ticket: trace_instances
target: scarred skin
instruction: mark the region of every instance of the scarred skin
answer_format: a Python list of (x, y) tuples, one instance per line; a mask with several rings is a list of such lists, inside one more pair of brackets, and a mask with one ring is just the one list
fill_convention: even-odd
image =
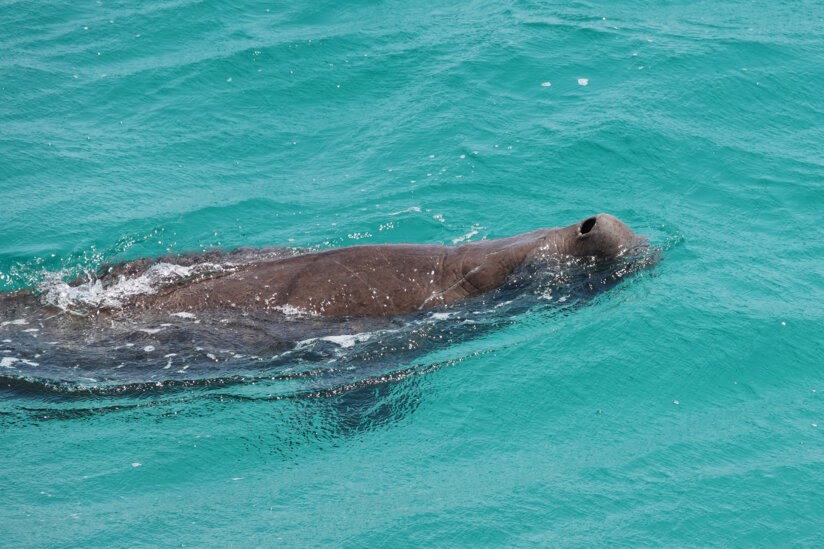
[(295, 308), (314, 315), (333, 317), (396, 316), (447, 304), (488, 292), (502, 285), (512, 273), (527, 261), (554, 256), (590, 257), (610, 259), (644, 243), (646, 239), (636, 235), (621, 221), (609, 214), (600, 214), (564, 228), (542, 229), (508, 238), (467, 243), (459, 246), (401, 244), (354, 246), (253, 264), (230, 274), (189, 283), (157, 294), (141, 296), (132, 304), (139, 308), (171, 312), (237, 309), (259, 311)]

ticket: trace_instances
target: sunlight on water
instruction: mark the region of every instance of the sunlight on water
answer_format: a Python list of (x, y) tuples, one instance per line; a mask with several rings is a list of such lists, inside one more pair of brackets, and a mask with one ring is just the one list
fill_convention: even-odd
[[(0, 191), (0, 477), (4, 542), (11, 546), (235, 545), (492, 546), (820, 546), (822, 460), (821, 341), (824, 243), (821, 232), (824, 127), (821, 7), (817, 2), (545, 4), (531, 2), (223, 4), (182, 1), (156, 4), (3, 2), (0, 40)], [(162, 315), (131, 306), (140, 296), (159, 295), (260, 262), (336, 248), (383, 243), (466, 244), (572, 223), (599, 212), (612, 212), (659, 249), (624, 269), (575, 264), (543, 277), (527, 270), (484, 298), (396, 318), (331, 320), (306, 307), (275, 305), (265, 316), (218, 308), (169, 307)]]

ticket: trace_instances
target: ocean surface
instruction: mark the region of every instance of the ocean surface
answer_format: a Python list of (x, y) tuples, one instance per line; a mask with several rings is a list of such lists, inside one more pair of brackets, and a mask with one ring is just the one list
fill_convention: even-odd
[(600, 211), (615, 214), (660, 249), (660, 261), (595, 296), (542, 295), (502, 312), (469, 307), (424, 318), (395, 319), (393, 329), (345, 324), (333, 335), (303, 344), (306, 353), (252, 361), (193, 341), (190, 370), (145, 344), (148, 366), (120, 369), (111, 347), (91, 350), (77, 340), (81, 361), (55, 365), (36, 323), (4, 316), (0, 336), (0, 546), (228, 546), (823, 546), (824, 532), (824, 6), (820, 1), (656, 2), (208, 2), (172, 0), (139, 4), (106, 0), (46, 3), (0, 0), (0, 293), (28, 290), (93, 304), (110, 297), (92, 275), (103, 265), (146, 257), (258, 247), (307, 251), (370, 243), (463, 243), (574, 223)]

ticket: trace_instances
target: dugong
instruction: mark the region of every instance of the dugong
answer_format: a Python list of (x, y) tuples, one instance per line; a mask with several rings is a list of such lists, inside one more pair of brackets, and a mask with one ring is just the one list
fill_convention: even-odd
[(28, 391), (33, 383), (45, 391), (91, 384), (104, 392), (113, 387), (151, 387), (172, 384), (242, 382), (246, 375), (290, 380), (313, 394), (381, 379), (400, 364), (413, 362), (418, 353), (480, 334), (535, 303), (534, 297), (569, 308), (656, 261), (657, 251), (612, 215), (599, 214), (564, 228), (542, 229), (507, 238), (483, 240), (454, 246), (419, 244), (362, 245), (301, 254), (281, 248), (242, 249), (142, 259), (101, 267), (97, 274), (67, 282), (53, 277), (35, 288), (0, 296), (0, 382)]
[(312, 316), (331, 317), (390, 317), (438, 307), (483, 294), (501, 286), (525, 264), (565, 257), (613, 260), (647, 245), (647, 241), (614, 216), (602, 213), (563, 228), (541, 229), (507, 238), (485, 240), (454, 246), (423, 244), (395, 244), (363, 245), (333, 249), (250, 264), (228, 273), (220, 273), (165, 288), (157, 293), (137, 296), (130, 305), (137, 308), (170, 313), (229, 310), (263, 312), (296, 310)]

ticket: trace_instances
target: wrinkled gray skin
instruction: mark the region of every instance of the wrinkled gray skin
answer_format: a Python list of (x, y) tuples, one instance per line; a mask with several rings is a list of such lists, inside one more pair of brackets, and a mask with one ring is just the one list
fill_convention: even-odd
[(354, 246), (253, 264), (232, 273), (173, 287), (158, 294), (138, 297), (133, 305), (139, 308), (171, 312), (221, 310), (287, 311), (293, 307), (311, 314), (332, 317), (372, 316), (376, 317), (401, 315), (442, 305), (482, 294), (501, 286), (514, 271), (527, 262), (560, 256), (585, 257), (608, 260), (619, 257), (627, 251), (644, 245), (645, 239), (634, 234), (623, 222), (608, 214), (600, 214), (564, 228), (542, 229), (508, 238), (467, 243), (459, 246), (401, 244)]

